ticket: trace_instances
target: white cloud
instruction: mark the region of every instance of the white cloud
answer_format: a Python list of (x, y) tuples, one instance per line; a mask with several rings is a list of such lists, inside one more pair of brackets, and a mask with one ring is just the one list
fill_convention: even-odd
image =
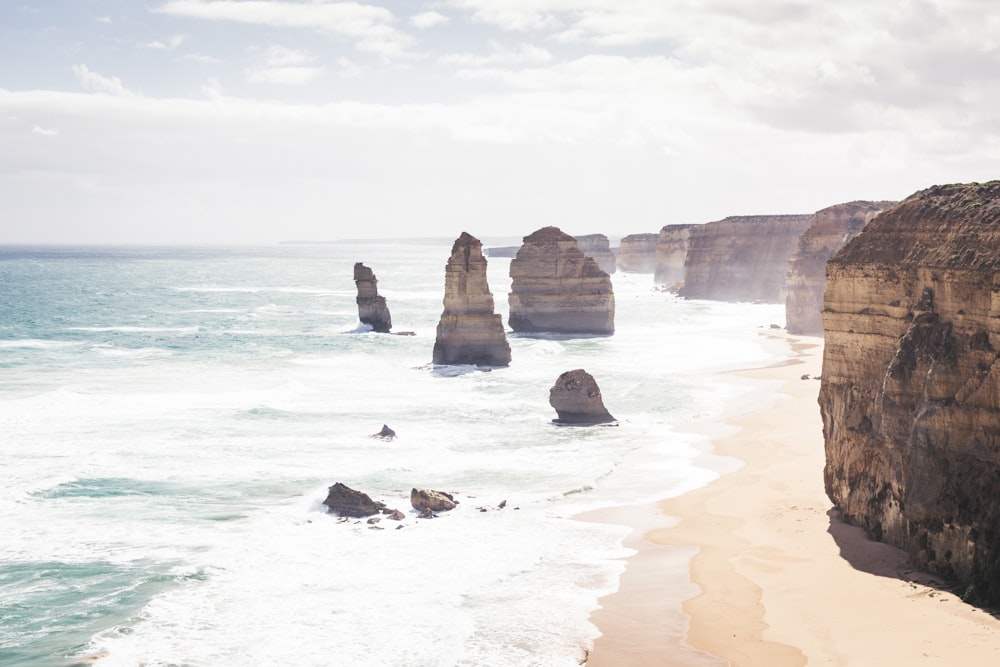
[(508, 48), (495, 41), (490, 41), (488, 45), (492, 53), (485, 55), (466, 53), (449, 54), (438, 59), (441, 64), (463, 67), (479, 67), (491, 65), (509, 65), (546, 63), (552, 60), (552, 54), (545, 49), (530, 44), (522, 43), (515, 49)]
[(83, 88), (92, 92), (103, 93), (119, 96), (124, 96), (132, 94), (123, 85), (121, 81), (118, 77), (105, 77), (97, 73), (92, 71), (85, 65), (73, 65), (73, 71)]
[(337, 59), (337, 65), (339, 69), (338, 75), (341, 77), (350, 79), (359, 78), (365, 73), (365, 69), (361, 66), (347, 58), (342, 57)]
[(174, 50), (186, 40), (186, 35), (175, 35), (165, 42), (159, 40), (145, 43), (141, 43), (138, 45), (142, 48), (161, 50)]
[(283, 66), (278, 67), (268, 67), (252, 68), (245, 71), (245, 80), (256, 83), (267, 83), (283, 85), (303, 85), (309, 83), (322, 75), (325, 71), (325, 67)]
[(202, 54), (188, 53), (180, 56), (178, 60), (185, 61), (196, 62), (208, 64), (218, 64), (223, 62), (222, 59), (212, 56)]
[(435, 11), (425, 11), (411, 17), (411, 21), (417, 28), (425, 29), (444, 24), (450, 20), (447, 16)]
[(33, 133), (44, 136), (55, 136), (59, 134), (59, 130), (54, 128), (44, 128), (36, 124), (32, 129)]
[(233, 0), (171, 0), (153, 11), (192, 18), (233, 21), (243, 23), (319, 30), (355, 39), (357, 49), (388, 58), (408, 57), (413, 38), (393, 27), (394, 15), (383, 7), (352, 2), (328, 2), (321, 0), (303, 3), (274, 0), (237, 1)]
[(266, 64), (271, 67), (294, 66), (300, 66), (314, 61), (316, 57), (309, 55), (306, 51), (291, 49), (278, 45), (272, 45), (263, 50)]
[(113, 20), (111, 16), (101, 16), (96, 19), (98, 22), (106, 24), (112, 24)]

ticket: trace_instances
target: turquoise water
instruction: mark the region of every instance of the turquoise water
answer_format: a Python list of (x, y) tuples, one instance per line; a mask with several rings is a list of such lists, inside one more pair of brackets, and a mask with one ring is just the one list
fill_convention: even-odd
[[(430, 366), (449, 245), (343, 244), (262, 248), (0, 248), (0, 665), (66, 665), (86, 659), (101, 665), (576, 665), (598, 632), (588, 619), (600, 596), (615, 589), (623, 567), (625, 527), (580, 523), (571, 517), (587, 509), (652, 500), (702, 485), (714, 476), (692, 462), (704, 445), (682, 429), (760, 387), (715, 372), (733, 366), (762, 364), (787, 354), (783, 344), (759, 333), (784, 317), (780, 306), (684, 301), (652, 289), (649, 275), (616, 274), (616, 334), (611, 337), (511, 337), (513, 364), (490, 372)], [(593, 373), (619, 426), (583, 429), (554, 427), (547, 390), (562, 371), (582, 367)], [(339, 480), (407, 513), (401, 527), (340, 521), (322, 511), (326, 487)], [(358, 324), (352, 266), (359, 260), (374, 268), (397, 330), (414, 336), (375, 335)], [(412, 485), (450, 490), (461, 502), (458, 509), (433, 521), (418, 520), (407, 502)], [(489, 278), (499, 310), (506, 322), (507, 260), (492, 259)], [(392, 443), (371, 438), (385, 422), (398, 432)]]

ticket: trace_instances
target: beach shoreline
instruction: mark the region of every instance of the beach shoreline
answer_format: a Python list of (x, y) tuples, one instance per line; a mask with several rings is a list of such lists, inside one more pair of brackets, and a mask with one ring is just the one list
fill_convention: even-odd
[(868, 540), (862, 531), (841, 521), (824, 491), (822, 473), (824, 459), (822, 425), (816, 402), (822, 363), (822, 339), (770, 331), (764, 334), (788, 339), (789, 358), (769, 367), (734, 371), (738, 376), (767, 381), (753, 405), (736, 406), (722, 417), (732, 430), (697, 424), (693, 430), (706, 429), (712, 446), (706, 465), (731, 466), (709, 485), (656, 504), (600, 510), (580, 516), (583, 520), (623, 524), (633, 528), (624, 545), (636, 551), (627, 560), (618, 591), (602, 598), (590, 618), (600, 631), (586, 663), (589, 667), (670, 665), (700, 667), (717, 665), (787, 667), (802, 665), (989, 664), (1000, 660), (1000, 622), (988, 612), (964, 603), (932, 577), (911, 569), (902, 550)]

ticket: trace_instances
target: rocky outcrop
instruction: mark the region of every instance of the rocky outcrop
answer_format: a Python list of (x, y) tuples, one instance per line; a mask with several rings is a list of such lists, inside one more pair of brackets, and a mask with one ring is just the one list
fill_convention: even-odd
[(445, 492), (418, 488), (412, 488), (410, 498), (411, 506), (418, 511), (430, 511), (434, 512), (447, 511), (455, 508), (458, 504), (453, 495)]
[(359, 262), (354, 265), (354, 280), (358, 291), (356, 301), (358, 308), (360, 322), (372, 326), (373, 330), (377, 332), (388, 333), (391, 328), (391, 317), (384, 297), (378, 295), (376, 276), (370, 268)]
[(377, 433), (371, 435), (370, 437), (384, 440), (391, 441), (395, 439), (396, 435), (395, 431), (387, 425), (383, 424), (381, 430)]
[(582, 368), (562, 373), (551, 388), (549, 398), (550, 405), (556, 410), (558, 417), (552, 421), (562, 424), (577, 424), (581, 425), (606, 423), (616, 421), (604, 406), (601, 393), (594, 378)]
[(628, 235), (620, 240), (617, 260), (618, 269), (623, 272), (642, 273), (655, 273), (656, 267), (656, 249), (659, 233), (644, 233)]
[(508, 366), (512, 357), (500, 315), (494, 313), (494, 301), (487, 282), (487, 263), (482, 253), (481, 242), (464, 231), (453, 245), (446, 267), (444, 309), (438, 324), (436, 340), (433, 350), (433, 363), (448, 365), (471, 364), (479, 366)]
[(865, 528), (871, 536), (906, 549), (917, 566), (959, 582), (967, 598), (1000, 604), (1000, 295), (1000, 181), (983, 184), (936, 186), (918, 193), (876, 217), (828, 263), (824, 313), (824, 359), (819, 399), (826, 447), (825, 491), (848, 520)]
[(593, 258), (601, 269), (610, 275), (615, 273), (617, 268), (616, 258), (610, 247), (609, 239), (604, 234), (589, 234), (591, 235), (576, 236), (574, 237), (577, 242), (580, 249), (584, 254)]
[(614, 332), (614, 296), (610, 276), (599, 267), (596, 261), (582, 252), (574, 238), (555, 227), (545, 227), (524, 238), (524, 242), (510, 266), (511, 290), (509, 297), (509, 325), (516, 332), (543, 332), (610, 335)]
[(690, 231), (685, 269), (684, 284), (677, 292), (683, 297), (738, 302), (785, 303), (785, 285), (788, 261), (801, 234), (809, 223), (811, 215), (773, 215), (769, 216), (736, 216), (692, 227)]
[(345, 517), (359, 518), (379, 514), (387, 508), (383, 503), (374, 501), (365, 493), (352, 489), (341, 483), (337, 482), (328, 489), (328, 497), (321, 503), (327, 507), (329, 512)]
[(685, 263), (691, 229), (694, 225), (686, 224), (673, 224), (662, 227), (657, 237), (655, 252), (654, 284), (669, 288), (674, 291), (678, 291), (684, 282)]
[(821, 336), (823, 331), (822, 314), (827, 262), (845, 243), (856, 235), (876, 214), (896, 203), (888, 201), (855, 201), (829, 207), (816, 212), (803, 232), (789, 261), (786, 283), (786, 329), (793, 334)]

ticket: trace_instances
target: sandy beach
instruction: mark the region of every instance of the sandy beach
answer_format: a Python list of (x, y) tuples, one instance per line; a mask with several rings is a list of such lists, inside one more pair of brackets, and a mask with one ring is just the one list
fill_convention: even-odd
[(804, 665), (887, 666), (920, 664), (945, 666), (1000, 664), (1000, 622), (988, 612), (965, 604), (933, 578), (911, 569), (902, 551), (867, 539), (862, 531), (840, 521), (823, 488), (822, 472), (824, 460), (822, 426), (816, 401), (822, 364), (822, 338), (790, 337), (790, 360), (774, 367), (737, 371), (738, 375), (762, 380), (773, 393), (760, 409), (738, 410), (726, 421), (739, 429), (734, 434), (712, 439), (714, 456), (706, 457), (707, 464), (725, 468), (728, 456), (745, 462), (702, 489), (654, 505), (593, 512), (585, 519), (625, 524), (635, 528), (626, 543), (637, 552), (629, 558), (619, 591), (603, 599), (591, 618), (601, 632), (587, 661), (588, 667), (701, 666), (718, 665), (779, 667)]

